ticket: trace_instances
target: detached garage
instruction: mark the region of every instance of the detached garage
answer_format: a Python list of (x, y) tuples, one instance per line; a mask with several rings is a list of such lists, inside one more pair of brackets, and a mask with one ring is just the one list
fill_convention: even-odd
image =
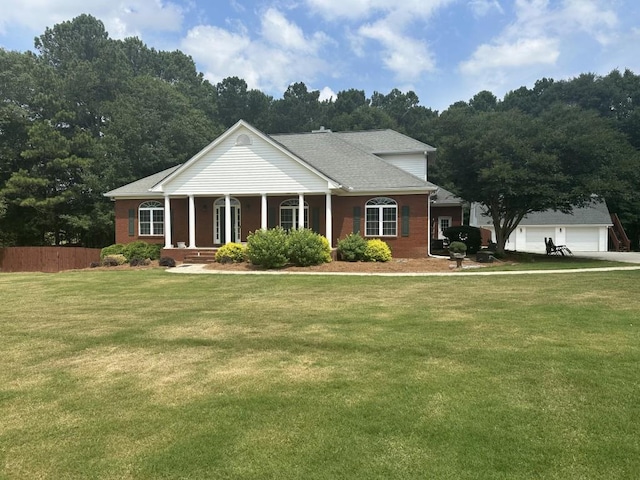
[[(608, 230), (612, 225), (611, 217), (605, 202), (594, 200), (590, 205), (579, 208), (574, 208), (572, 213), (568, 214), (551, 210), (533, 213), (525, 217), (509, 238), (505, 246), (507, 250), (513, 250), (537, 253), (542, 253), (546, 252), (544, 238), (552, 238), (556, 245), (565, 245), (573, 251), (608, 251)], [(470, 225), (484, 228), (491, 231), (494, 241), (495, 235), (493, 226), (480, 204), (472, 203), (470, 217)]]

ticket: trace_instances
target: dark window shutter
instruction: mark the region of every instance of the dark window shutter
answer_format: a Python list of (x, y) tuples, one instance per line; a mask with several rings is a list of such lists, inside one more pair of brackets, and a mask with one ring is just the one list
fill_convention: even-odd
[(353, 208), (353, 233), (360, 233), (361, 213), (361, 208), (358, 206), (354, 207)]
[(409, 220), (410, 216), (409, 212), (410, 212), (409, 206), (405, 205), (406, 206), (402, 206), (401, 213), (401, 234), (404, 238), (409, 236)]
[(129, 209), (128, 212), (128, 235), (130, 236), (134, 236), (135, 234), (135, 210), (133, 209)]
[(277, 224), (277, 219), (276, 208), (270, 207), (268, 208), (267, 217), (267, 228), (275, 228)]
[(312, 210), (312, 230), (316, 233), (320, 233), (320, 211), (319, 207), (313, 207)]

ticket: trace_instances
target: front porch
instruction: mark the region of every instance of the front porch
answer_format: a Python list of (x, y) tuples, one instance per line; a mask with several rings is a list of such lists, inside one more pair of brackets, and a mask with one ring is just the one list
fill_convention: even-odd
[(299, 194), (270, 196), (264, 193), (259, 196), (236, 196), (229, 194), (220, 197), (202, 197), (190, 195), (186, 198), (164, 197), (164, 230), (163, 240), (164, 248), (172, 251), (193, 251), (202, 253), (201, 249), (212, 249), (232, 242), (239, 243), (246, 242), (248, 235), (253, 231), (270, 228), (279, 225), (285, 228), (309, 228), (326, 237), (332, 243), (332, 210), (331, 193), (310, 195)]

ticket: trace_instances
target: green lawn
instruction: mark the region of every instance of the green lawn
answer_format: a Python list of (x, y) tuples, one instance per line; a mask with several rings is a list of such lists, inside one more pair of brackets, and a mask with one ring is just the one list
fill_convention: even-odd
[(0, 336), (0, 479), (67, 478), (392, 479), (632, 479), (640, 473), (640, 271), (516, 276), (396, 278), (380, 277), (174, 275), (158, 270), (83, 271), (54, 274), (1, 274)]

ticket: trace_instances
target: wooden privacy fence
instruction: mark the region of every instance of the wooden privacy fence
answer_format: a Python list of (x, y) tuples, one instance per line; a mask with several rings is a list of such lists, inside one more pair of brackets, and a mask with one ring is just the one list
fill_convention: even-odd
[(94, 248), (42, 246), (44, 247), (12, 247), (0, 248), (0, 272), (58, 272), (64, 270), (87, 268), (94, 262), (99, 262), (100, 254), (100, 249)]

